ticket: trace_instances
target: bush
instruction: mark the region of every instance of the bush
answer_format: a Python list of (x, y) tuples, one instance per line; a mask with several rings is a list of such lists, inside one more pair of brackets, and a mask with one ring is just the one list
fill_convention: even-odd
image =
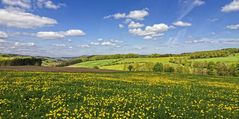
[(133, 67), (132, 65), (129, 65), (128, 68), (129, 71), (132, 71)]
[(97, 66), (92, 67), (95, 69), (101, 69)]
[(174, 67), (173, 67), (168, 64), (164, 65), (163, 69), (164, 67), (164, 72), (174, 72), (175, 71)]
[(161, 63), (156, 63), (153, 68), (153, 71), (156, 72), (163, 72), (163, 64)]

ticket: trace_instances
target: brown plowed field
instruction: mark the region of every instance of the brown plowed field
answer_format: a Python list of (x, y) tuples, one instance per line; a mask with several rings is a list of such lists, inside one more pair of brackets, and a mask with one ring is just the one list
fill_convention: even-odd
[(21, 71), (38, 72), (70, 72), (79, 73), (77, 72), (82, 73), (98, 73), (115, 72), (121, 72), (119, 71), (113, 70), (109, 70), (95, 69), (83, 68), (79, 68), (63, 67), (48, 67), (32, 66), (5, 66), (1, 67), (0, 65), (0, 71)]

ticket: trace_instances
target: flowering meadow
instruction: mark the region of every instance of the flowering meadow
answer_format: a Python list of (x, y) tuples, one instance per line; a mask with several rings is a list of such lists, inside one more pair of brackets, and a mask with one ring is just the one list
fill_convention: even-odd
[(4, 118), (8, 119), (13, 118), (67, 118), (71, 119), (78, 118), (137, 118), (141, 119), (178, 118), (189, 118), (194, 119), (198, 118), (237, 119), (239, 118), (239, 77), (226, 77), (210, 76), (190, 75), (174, 74), (160, 73), (139, 72), (131, 73), (124, 72), (116, 73), (52, 73), (30, 72), (4, 72), (6, 71), (0, 73), (0, 119)]

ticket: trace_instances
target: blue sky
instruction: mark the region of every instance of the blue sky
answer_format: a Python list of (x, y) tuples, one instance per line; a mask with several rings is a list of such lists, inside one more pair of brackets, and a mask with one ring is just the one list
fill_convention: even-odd
[(239, 0), (0, 0), (0, 53), (7, 53), (56, 57), (67, 56), (74, 56), (100, 54), (116, 54), (132, 53), (147, 54), (158, 53), (162, 54), (169, 53), (179, 53), (196, 51), (201, 50), (208, 50), (234, 47), (239, 48)]

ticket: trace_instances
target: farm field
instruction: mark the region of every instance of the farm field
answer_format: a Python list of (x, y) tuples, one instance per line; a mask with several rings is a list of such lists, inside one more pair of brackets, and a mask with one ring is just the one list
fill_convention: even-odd
[[(138, 63), (158, 63), (168, 64), (172, 66), (178, 66), (178, 64), (171, 63), (169, 62), (171, 58), (175, 58), (173, 57), (161, 57), (159, 58), (134, 58), (116, 59), (103, 60), (89, 61), (80, 63), (68, 66), (71, 67), (78, 67), (93, 68), (97, 66), (98, 67), (101, 69), (122, 70), (127, 70), (124, 66), (129, 64)], [(211, 62), (209, 61), (218, 62), (222, 62), (228, 64), (239, 63), (239, 54), (234, 54), (236, 55), (231, 55), (227, 57), (210, 58), (194, 59), (189, 60), (189, 61), (206, 62), (204, 61)], [(182, 55), (181, 58), (183, 58)]]
[(169, 59), (172, 57), (163, 57), (161, 58), (134, 58), (118, 59), (101, 60), (93, 61), (89, 61), (76, 64), (69, 66), (70, 67), (78, 67), (95, 68), (93, 67), (97, 66), (102, 69), (106, 69), (119, 70), (124, 70), (124, 66), (125, 64), (138, 63), (155, 63), (159, 62), (161, 63), (174, 65), (175, 64), (169, 63)]
[(229, 63), (227, 64), (238, 63), (239, 61), (239, 54), (235, 54), (237, 55), (233, 55), (226, 57), (212, 58), (199, 59), (191, 60), (194, 61), (209, 61), (220, 62)]
[(210, 76), (190, 75), (174, 74), (142, 72), (129, 73), (125, 72), (113, 73), (60, 73), (22, 72), (0, 71), (0, 118), (12, 118), (16, 117), (27, 118), (65, 118), (69, 117), (100, 118), (180, 118), (222, 118), (239, 119), (239, 102), (238, 98), (239, 92), (239, 77), (224, 77)]
[(107, 72), (118, 72), (120, 71), (110, 70), (95, 69), (85, 68), (81, 68), (65, 67), (49, 67), (33, 66), (1, 66), (0, 69), (0, 71), (14, 71), (27, 72), (31, 71), (29, 72), (68, 72), (73, 73), (73, 72), (77, 73), (81, 72), (79, 73), (89, 73), (96, 72), (94, 73)]

